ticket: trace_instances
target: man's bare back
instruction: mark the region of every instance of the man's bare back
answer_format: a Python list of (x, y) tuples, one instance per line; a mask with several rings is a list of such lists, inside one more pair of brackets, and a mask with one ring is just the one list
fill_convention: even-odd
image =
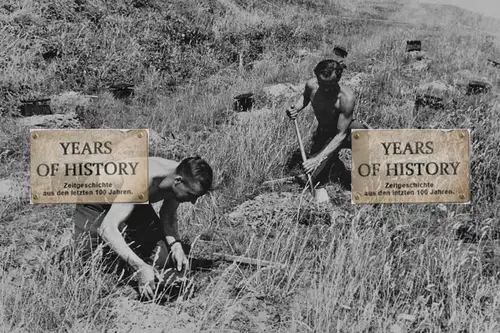
[(175, 170), (179, 164), (179, 162), (172, 160), (155, 157), (149, 157), (148, 161), (149, 167), (148, 181), (148, 185), (149, 203), (155, 203), (164, 200), (171, 201), (176, 199), (171, 192), (164, 190), (165, 186), (165, 179), (167, 179), (169, 175), (173, 175), (175, 172)]
[(343, 113), (348, 117), (351, 110), (348, 110), (347, 107), (354, 104), (355, 100), (354, 92), (348, 87), (338, 84), (338, 87), (328, 87), (321, 89), (317, 78), (312, 78), (307, 81), (305, 89), (316, 117), (320, 126), (324, 128), (331, 128), (338, 129), (339, 114)]

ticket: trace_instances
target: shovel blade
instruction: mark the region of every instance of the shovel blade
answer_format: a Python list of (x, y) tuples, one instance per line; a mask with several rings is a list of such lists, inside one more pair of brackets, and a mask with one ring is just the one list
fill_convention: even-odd
[(317, 203), (322, 203), (329, 202), (330, 200), (329, 196), (325, 188), (316, 188), (314, 192), (314, 198)]

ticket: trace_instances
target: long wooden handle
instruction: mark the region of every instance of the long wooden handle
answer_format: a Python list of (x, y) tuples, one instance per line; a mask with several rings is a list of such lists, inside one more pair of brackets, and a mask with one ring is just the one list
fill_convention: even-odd
[[(297, 120), (295, 117), (294, 122), (295, 128), (298, 139), (301, 152), (301, 154), (303, 162), (304, 162), (308, 159), (307, 158), (305, 151), (298, 124)], [(311, 193), (314, 195), (314, 186), (313, 184), (311, 175), (308, 173), (307, 174), (310, 186)]]
[(231, 262), (244, 263), (244, 264), (260, 266), (278, 266), (282, 268), (286, 267), (286, 265), (279, 263), (264, 260), (245, 257), (241, 256), (237, 256), (229, 255), (221, 253), (213, 253), (213, 255), (222, 257), (223, 260)]

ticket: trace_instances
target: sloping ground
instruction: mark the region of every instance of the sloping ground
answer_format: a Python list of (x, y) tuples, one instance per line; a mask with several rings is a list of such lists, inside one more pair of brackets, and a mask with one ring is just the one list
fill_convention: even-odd
[[(273, 31), (292, 44), (267, 66), (272, 74), (228, 70), (226, 74), (211, 77), (211, 82), (167, 98), (157, 97), (166, 91), (161, 71), (149, 71), (131, 105), (106, 96), (98, 98), (97, 107), (87, 107), (85, 123), (100, 126), (154, 126), (159, 131), (151, 137), (155, 153), (177, 159), (197, 149), (213, 161), (220, 189), (194, 206), (180, 208), (181, 232), (194, 243), (194, 255), (203, 260), (214, 251), (286, 263), (286, 270), (247, 267), (225, 263), (206, 272), (194, 272), (194, 297), (171, 304), (155, 305), (137, 301), (137, 294), (105, 290), (114, 283), (99, 280), (100, 274), (75, 272), (56, 275), (57, 267), (46, 264), (71, 230), (71, 206), (27, 206), (24, 201), (7, 200), (0, 210), (1, 250), (8, 249), (0, 268), (0, 303), (0, 317), (6, 330), (15, 331), (202, 332), (318, 331), (368, 331), (379, 332), (413, 330), (486, 331), (499, 322), (498, 313), (498, 219), (498, 137), (497, 106), (492, 95), (466, 96), (452, 87), (461, 68), (493, 80), (497, 75), (494, 69), (485, 69), (475, 55), (494, 53), (487, 42), (468, 40), (452, 32), (427, 30), (425, 26), (410, 30), (389, 28), (390, 21), (378, 29), (374, 20), (369, 27), (331, 20), (317, 21), (317, 12), (301, 13), (305, 18), (295, 17), (297, 7), (277, 7), (286, 24)], [(350, 194), (329, 187), (334, 207), (317, 207), (300, 188), (252, 193), (262, 181), (282, 175), (285, 155), (297, 146), (292, 127), (282, 119), (284, 106), (299, 93), (300, 82), (309, 76), (314, 59), (292, 58), (298, 46), (290, 33), (309, 31), (311, 53), (329, 56), (331, 43), (345, 42), (352, 50), (343, 82), (356, 90), (360, 100), (357, 116), (375, 127), (436, 126), (474, 126), (473, 158), (474, 202), (473, 207), (384, 205), (356, 207), (350, 203)], [(278, 93), (267, 100), (270, 106), (245, 113), (244, 122), (231, 122), (226, 114), (234, 91), (252, 89)], [(414, 94), (419, 87), (439, 95), (453, 91), (462, 106), (441, 111), (425, 108), (414, 114)], [(2, 159), (2, 175), (9, 175), (27, 165), (28, 156), (22, 135), (1, 140), (12, 158)], [(361, 2), (346, 3), (343, 13), (378, 20), (393, 12), (395, 20), (403, 20), (402, 12), (417, 14), (415, 8), (396, 6), (392, 9), (367, 7)], [(117, 12), (107, 22), (101, 3), (86, 3), (85, 20), (108, 27), (132, 24), (120, 21)], [(33, 8), (4, 9), (11, 14), (6, 21), (36, 30), (39, 17), (30, 12)], [(423, 37), (429, 62), (404, 56), (404, 38)], [(234, 15), (216, 27), (236, 25), (247, 10), (242, 1), (224, 1), (217, 2), (234, 10)], [(256, 11), (237, 27), (244, 32), (256, 22), (272, 23)], [(114, 64), (100, 72), (107, 79), (123, 76)], [(41, 90), (42, 71), (22, 77), (21, 83), (35, 78), (35, 88)], [(306, 137), (314, 123), (306, 113), (300, 123)], [(49, 274), (32, 274), (25, 266), (47, 266)], [(56, 77), (64, 64), (51, 63), (46, 69)], [(64, 15), (65, 24), (71, 21), (74, 10), (52, 11)], [(27, 92), (12, 78), (16, 98)], [(60, 98), (58, 108), (66, 110), (75, 106)], [(90, 87), (99, 80), (89, 74), (83, 87)], [(258, 30), (248, 29), (247, 42), (259, 36)], [(138, 64), (127, 61), (124, 72), (133, 70)], [(68, 79), (72, 85), (80, 73), (81, 67)], [(197, 14), (207, 13), (211, 7), (199, 6)], [(460, 237), (469, 243), (457, 242), (454, 233), (458, 228)], [(147, 53), (160, 65), (162, 58), (153, 53)], [(310, 27), (329, 26), (320, 34)], [(28, 53), (19, 63), (31, 64)], [(330, 31), (343, 31), (328, 40)], [(224, 123), (217, 128), (210, 127), (216, 120)], [(20, 65), (14, 73), (29, 71)], [(118, 9), (130, 11), (126, 3)], [(176, 52), (174, 60), (184, 59)], [(134, 52), (129, 59), (140, 58)]]
[(197, 325), (196, 326), (197, 319), (185, 313), (180, 313), (174, 308), (160, 307), (155, 304), (145, 304), (138, 301), (132, 301), (124, 297), (119, 297), (113, 301), (113, 315), (117, 317), (112, 328), (106, 332), (111, 333), (129, 332), (134, 333), (146, 332), (157, 333), (165, 332), (186, 333), (196, 331)]
[[(319, 204), (315, 203), (311, 196), (308, 192), (304, 193), (298, 192), (276, 192), (262, 194), (237, 206), (234, 211), (228, 215), (230, 222), (235, 226), (243, 224), (256, 228), (269, 227), (270, 224), (277, 226), (281, 223), (288, 223), (291, 221), (306, 225), (323, 224), (329, 225), (337, 223), (344, 223), (338, 218), (344, 218), (348, 219), (350, 213), (342, 208), (333, 206), (331, 203)], [(330, 188), (330, 195), (335, 194)], [(331, 201), (335, 203), (335, 196)]]

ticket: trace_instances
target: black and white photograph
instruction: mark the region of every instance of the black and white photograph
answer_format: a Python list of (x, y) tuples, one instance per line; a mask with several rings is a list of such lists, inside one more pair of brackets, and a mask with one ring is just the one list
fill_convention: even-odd
[(500, 327), (500, 1), (493, 0), (0, 0), (0, 333), (198, 333), (497, 333)]

